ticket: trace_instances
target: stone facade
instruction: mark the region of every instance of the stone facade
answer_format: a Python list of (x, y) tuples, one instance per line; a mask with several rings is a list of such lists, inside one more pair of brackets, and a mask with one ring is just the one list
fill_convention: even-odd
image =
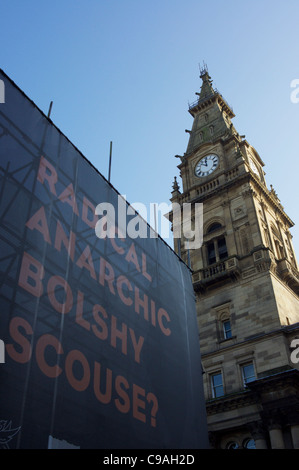
[(263, 168), (264, 164), (257, 152), (235, 129), (231, 121), (234, 116), (232, 109), (214, 87), (206, 69), (201, 73), (202, 85), (197, 102), (190, 106), (189, 111), (194, 119), (186, 153), (179, 157), (181, 161), (178, 167), (182, 178), (182, 193), (177, 183), (174, 184), (171, 201), (181, 205), (190, 201), (194, 209), (196, 203), (203, 203), (203, 244), (199, 249), (188, 250), (188, 243), (183, 239), (174, 241), (176, 250), (186, 262), (190, 260), (196, 297), (208, 422), (212, 447), (299, 448), (299, 366), (291, 360), (291, 343), (299, 334), (299, 274), (290, 232), (293, 223), (287, 215), (274, 189), (267, 189)]

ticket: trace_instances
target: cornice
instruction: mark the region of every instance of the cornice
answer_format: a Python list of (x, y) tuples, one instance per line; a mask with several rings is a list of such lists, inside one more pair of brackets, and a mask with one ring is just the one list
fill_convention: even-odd
[(216, 101), (221, 107), (229, 116), (231, 118), (235, 117), (235, 115), (232, 110), (231, 108), (225, 100), (220, 93), (217, 92), (212, 95), (206, 98), (200, 99), (196, 102), (190, 105), (188, 112), (189, 110), (189, 112), (192, 116), (193, 117), (199, 112), (206, 109), (209, 106)]
[(299, 391), (299, 371), (296, 369), (289, 369), (282, 371), (264, 377), (258, 378), (255, 381), (248, 383), (248, 388), (253, 391), (257, 391), (261, 390), (264, 392), (267, 390), (273, 390), (274, 383), (276, 390), (279, 386), (282, 389), (290, 385), (296, 387)]
[(256, 398), (255, 393), (249, 390), (242, 390), (242, 391), (214, 399), (206, 401), (206, 405), (207, 415), (209, 415), (227, 411), (235, 410), (239, 408), (242, 408), (247, 405), (251, 405), (256, 404)]
[(274, 194), (270, 191), (269, 191), (267, 187), (263, 185), (255, 175), (250, 173), (251, 177), (251, 180), (256, 184), (263, 195), (280, 214), (287, 221), (290, 226), (290, 227), (294, 226), (294, 223), (286, 213), (284, 209)]
[[(220, 194), (227, 191), (227, 189), (228, 189), (236, 184), (236, 182), (240, 183), (249, 182), (250, 180), (250, 174), (248, 173), (243, 173), (243, 174), (229, 181), (219, 185), (219, 186), (214, 189), (212, 189), (208, 192), (197, 196), (191, 200), (190, 201), (191, 203), (202, 202), (213, 197), (217, 194)], [(208, 184), (209, 181), (208, 181), (204, 184)], [(190, 193), (190, 190), (194, 188), (190, 188), (189, 191)], [(215, 174), (214, 179), (216, 176)], [(219, 177), (221, 176), (220, 174)], [(183, 192), (182, 195), (184, 194)]]
[(283, 325), (280, 327), (267, 332), (264, 332), (250, 336), (241, 341), (221, 347), (221, 351), (219, 348), (201, 355), (203, 361), (208, 358), (219, 355), (219, 351), (223, 352), (231, 350), (235, 350), (240, 347), (242, 348), (245, 344), (247, 345), (251, 343), (255, 343), (273, 337), (282, 336), (287, 335), (299, 331), (299, 323), (292, 325)]
[[(242, 184), (251, 182), (254, 183), (259, 192), (264, 196), (267, 201), (282, 217), (284, 221), (288, 223), (289, 227), (293, 227), (294, 223), (286, 213), (284, 209), (280, 203), (272, 193), (268, 189), (264, 184), (260, 182), (256, 176), (250, 172), (246, 172), (239, 175), (229, 181), (223, 183), (205, 193), (198, 195), (188, 202), (190, 203), (203, 202), (213, 197), (218, 194), (225, 192), (232, 187), (237, 183)], [(211, 181), (208, 180), (200, 185), (195, 184), (188, 189), (188, 193), (189, 192), (197, 187), (206, 185)], [(257, 196), (259, 193), (252, 188), (248, 188), (248, 196)], [(223, 172), (218, 175), (214, 175), (214, 179), (219, 178), (227, 172)], [(180, 194), (180, 197), (184, 198), (184, 192)]]

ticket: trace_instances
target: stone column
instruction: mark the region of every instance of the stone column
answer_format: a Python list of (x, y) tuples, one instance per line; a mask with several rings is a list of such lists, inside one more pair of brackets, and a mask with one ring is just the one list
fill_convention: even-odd
[(267, 449), (268, 447), (266, 441), (266, 439), (262, 436), (257, 436), (255, 439), (255, 443), (256, 449)]
[(291, 429), (291, 432), (293, 444), (293, 448), (295, 449), (299, 449), (299, 424), (295, 424), (297, 425), (292, 425), (290, 429)]
[(263, 422), (253, 422), (249, 427), (250, 432), (255, 442), (256, 449), (267, 449), (268, 447), (266, 439), (266, 432), (262, 423)]
[(283, 434), (280, 425), (276, 423), (274, 423), (269, 426), (269, 433), (271, 444), (271, 448), (274, 449), (284, 449), (285, 447), (284, 443)]

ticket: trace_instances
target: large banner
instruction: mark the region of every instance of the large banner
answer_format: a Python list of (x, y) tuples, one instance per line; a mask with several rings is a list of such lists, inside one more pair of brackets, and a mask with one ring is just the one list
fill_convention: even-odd
[[(109, 183), (16, 85), (1, 70), (0, 75), (3, 97), (0, 106), (0, 293), (1, 299), (0, 322), (0, 337), (4, 356), (0, 364), (0, 447), (13, 448), (152, 448), (207, 448), (206, 418), (195, 304), (190, 272), (186, 266), (160, 237), (154, 236), (146, 221), (140, 218)], [(126, 232), (129, 223), (141, 229), (146, 236), (129, 237)], [(106, 211), (105, 207), (114, 207), (114, 217)]]

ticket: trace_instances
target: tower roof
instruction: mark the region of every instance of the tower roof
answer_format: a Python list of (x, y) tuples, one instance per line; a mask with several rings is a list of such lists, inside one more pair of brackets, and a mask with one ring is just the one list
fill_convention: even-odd
[(215, 95), (217, 91), (214, 90), (212, 84), (212, 80), (208, 72), (208, 70), (206, 66), (205, 68), (201, 70), (200, 78), (202, 79), (202, 83), (201, 90), (199, 94), (199, 100), (205, 99)]
[(189, 105), (189, 111), (192, 116), (203, 107), (210, 103), (217, 98), (220, 105), (222, 109), (226, 111), (230, 118), (233, 118), (235, 115), (232, 108), (226, 101), (216, 88), (214, 88), (212, 84), (213, 82), (209, 74), (208, 69), (206, 65), (200, 69), (200, 78), (202, 79), (202, 83), (200, 93), (196, 93), (198, 96), (198, 100), (195, 102)]

